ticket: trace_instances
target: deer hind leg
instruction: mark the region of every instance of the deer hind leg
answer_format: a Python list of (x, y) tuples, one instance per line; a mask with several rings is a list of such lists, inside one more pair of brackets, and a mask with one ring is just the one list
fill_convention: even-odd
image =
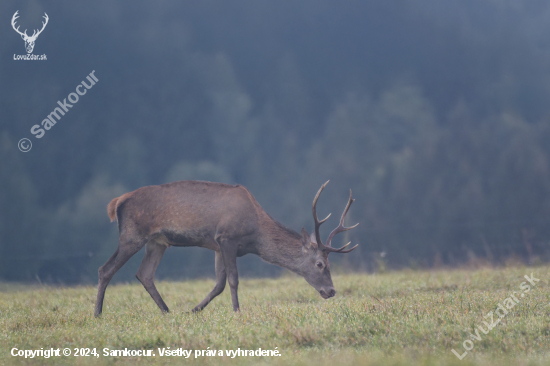
[(159, 244), (154, 241), (149, 241), (145, 247), (145, 254), (141, 264), (135, 277), (140, 281), (163, 313), (169, 312), (169, 310), (155, 286), (154, 281), (154, 275), (162, 257), (167, 247), (166, 245)]
[(217, 251), (215, 253), (215, 266), (216, 280), (216, 284), (214, 288), (206, 297), (203, 301), (192, 310), (192, 312), (197, 312), (202, 310), (217, 296), (223, 292), (226, 285), (226, 280), (227, 276), (221, 252)]
[(119, 240), (119, 246), (115, 252), (107, 261), (104, 265), (99, 268), (98, 273), (99, 280), (97, 297), (94, 315), (97, 317), (102, 313), (102, 307), (106, 288), (114, 275), (128, 260), (144, 246), (147, 240), (131, 240), (121, 236)]

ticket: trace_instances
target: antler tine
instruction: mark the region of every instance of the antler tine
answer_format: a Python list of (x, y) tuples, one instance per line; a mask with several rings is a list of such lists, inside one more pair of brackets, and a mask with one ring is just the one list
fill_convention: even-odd
[(351, 244), (351, 241), (350, 241), (342, 247), (338, 249), (332, 248), (333, 247), (328, 247), (326, 248), (328, 252), (343, 253), (348, 253), (355, 249), (359, 244), (357, 244), (351, 248), (346, 250), (343, 250)]
[(355, 228), (360, 224), (358, 223), (353, 226), (349, 227), (344, 227), (344, 220), (351, 205), (355, 201), (352, 197), (352, 192), (350, 188), (350, 196), (348, 202), (342, 215), (340, 221), (339, 226), (332, 231), (329, 236), (326, 243), (325, 248), (330, 252), (334, 252), (345, 253), (349, 252), (357, 247), (357, 245), (350, 249), (345, 251), (343, 249), (347, 247), (351, 242), (338, 249), (336, 249), (331, 246), (331, 242), (334, 236), (339, 233)]
[(320, 238), (320, 233), (319, 229), (322, 223), (323, 223), (331, 216), (330, 212), (329, 214), (326, 218), (320, 221), (319, 220), (316, 211), (316, 205), (321, 193), (329, 182), (329, 179), (328, 181), (324, 183), (318, 191), (313, 201), (312, 209), (314, 221), (315, 221), (315, 235), (317, 244), (319, 248), (323, 248), (325, 247), (322, 242)]

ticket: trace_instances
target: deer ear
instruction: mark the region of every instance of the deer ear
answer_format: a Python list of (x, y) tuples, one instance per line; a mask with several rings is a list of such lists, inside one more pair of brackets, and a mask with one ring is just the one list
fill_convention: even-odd
[(315, 250), (317, 247), (316, 243), (312, 242), (310, 236), (305, 229), (306, 228), (302, 228), (301, 232), (302, 238), (301, 242), (302, 242), (303, 249), (307, 251), (308, 250), (312, 248), (312, 246)]
[(315, 236), (315, 232), (312, 232), (309, 238), (310, 244), (314, 249), (316, 249), (318, 248), (317, 241)]

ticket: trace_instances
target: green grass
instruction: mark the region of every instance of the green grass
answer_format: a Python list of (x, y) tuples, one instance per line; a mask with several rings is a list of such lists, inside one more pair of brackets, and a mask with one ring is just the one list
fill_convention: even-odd
[[(473, 270), (403, 271), (380, 274), (336, 274), (333, 279), (338, 292), (335, 298), (324, 300), (300, 277), (288, 276), (277, 279), (241, 279), (239, 289), (241, 313), (233, 313), (228, 288), (200, 314), (186, 314), (213, 288), (214, 280), (200, 280), (180, 282), (158, 282), (157, 287), (172, 312), (164, 316), (140, 284), (110, 285), (107, 290), (102, 318), (94, 319), (93, 314), (96, 291), (94, 287), (57, 288), (0, 285), (0, 364), (135, 364), (180, 364), (371, 365), (550, 365), (550, 266), (532, 268), (514, 268)], [(493, 310), (514, 291), (521, 293), (520, 285), (531, 272), (540, 280), (488, 334), (479, 333), (482, 339), (473, 341), (474, 348), (460, 361), (452, 352), (453, 348), (461, 355), (464, 351), (462, 344), (479, 325), (483, 326), (484, 316)], [(61, 357), (30, 359), (10, 356), (13, 346), (19, 349), (94, 348), (102, 355), (102, 349), (153, 349), (156, 357)], [(235, 350), (278, 349), (281, 357), (204, 357), (184, 359), (176, 357), (159, 357), (158, 347), (200, 350)]]

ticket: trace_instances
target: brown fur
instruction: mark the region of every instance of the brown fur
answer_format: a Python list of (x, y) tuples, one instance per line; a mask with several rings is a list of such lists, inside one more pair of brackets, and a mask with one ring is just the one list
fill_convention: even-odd
[(109, 217), (112, 223), (115, 220), (116, 216), (116, 211), (117, 201), (118, 201), (120, 197), (115, 197), (117, 198), (112, 199), (108, 205), (107, 208), (107, 212)]

